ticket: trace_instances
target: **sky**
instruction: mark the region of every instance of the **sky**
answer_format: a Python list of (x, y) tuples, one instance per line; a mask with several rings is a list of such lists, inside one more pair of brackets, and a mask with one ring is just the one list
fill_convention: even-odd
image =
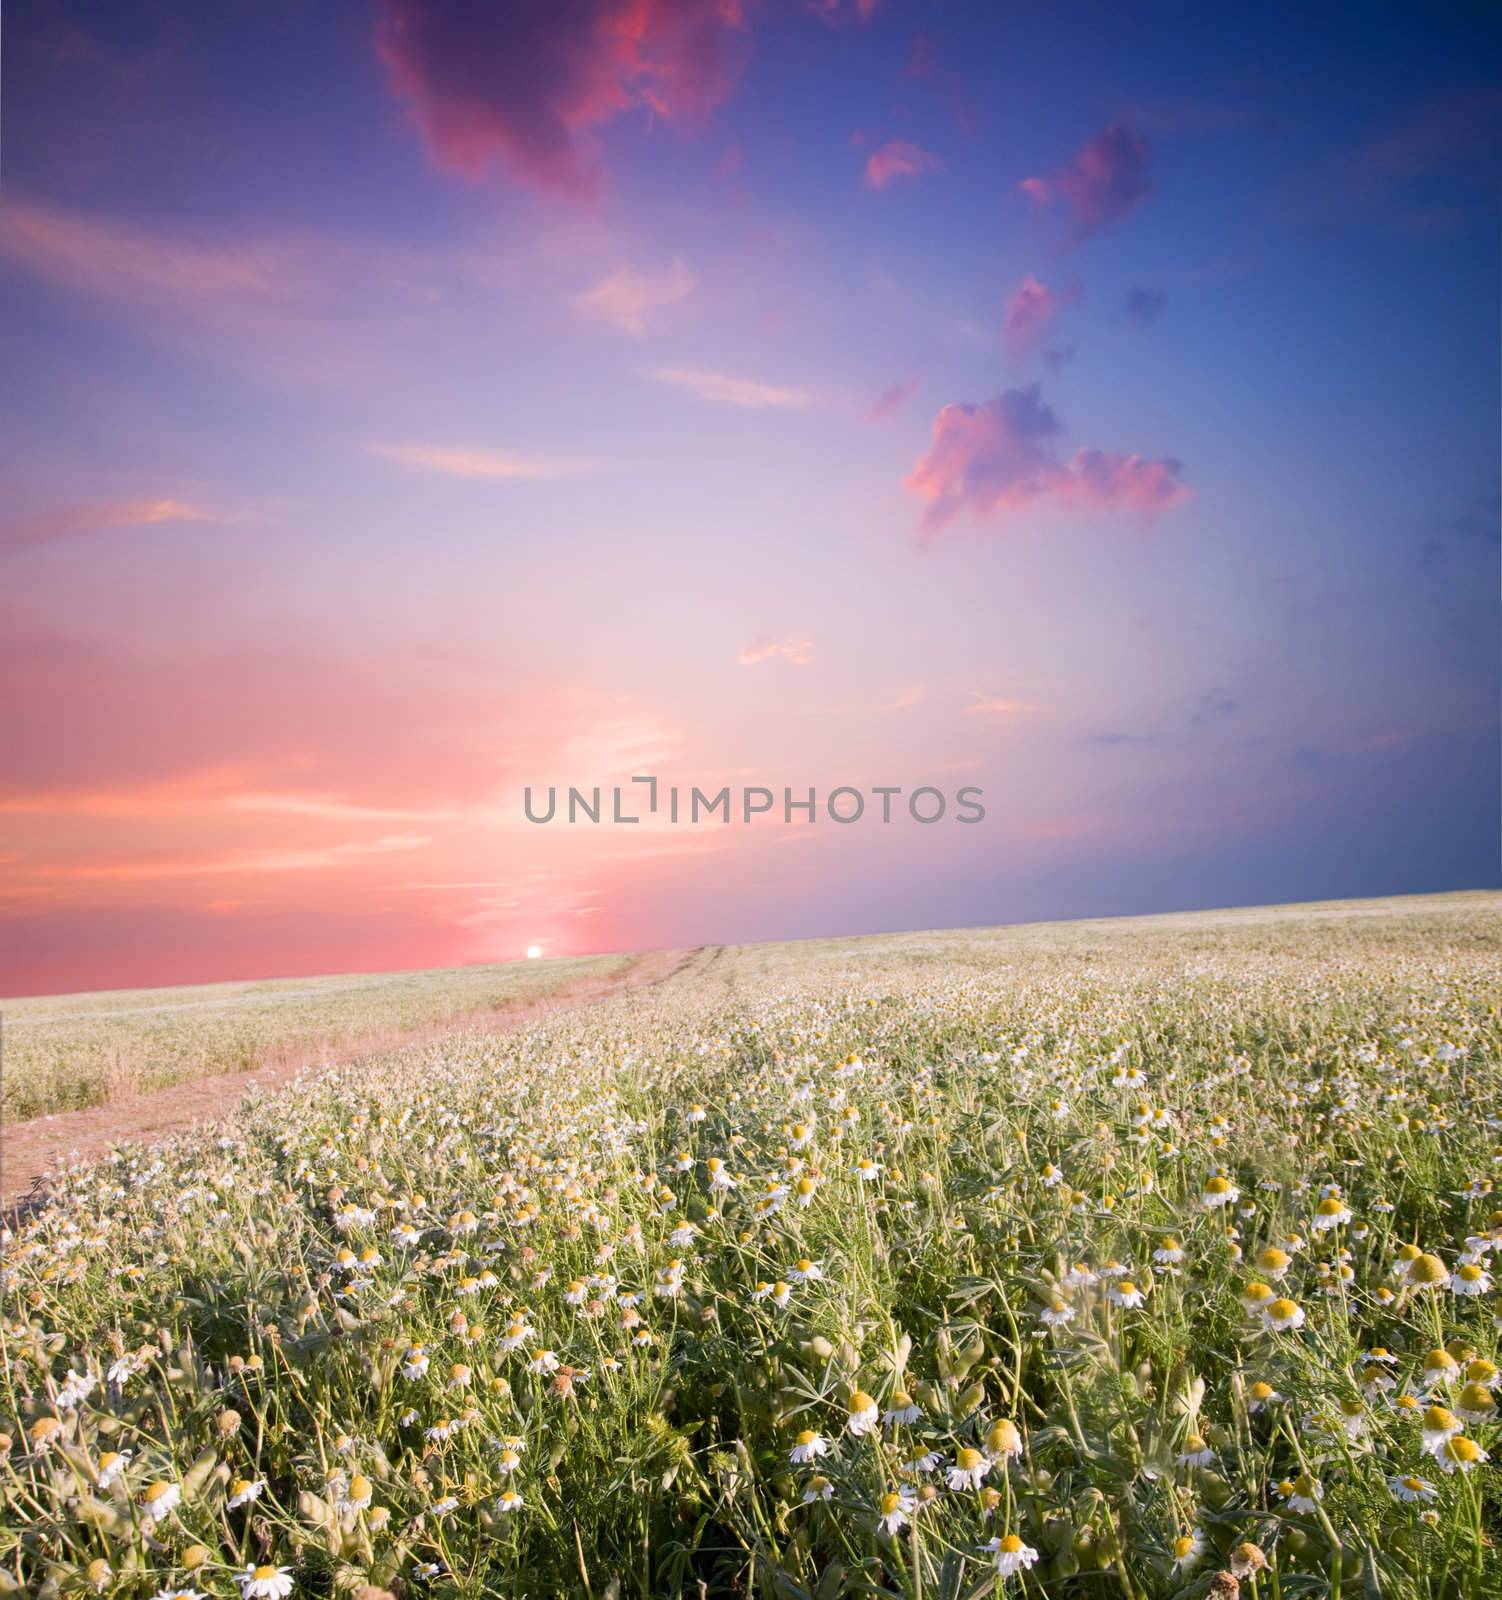
[[(9, 0), (0, 89), (0, 995), (449, 964), (580, 953), (1488, 886), (1499, 884), (1499, 307), (1502, 303), (1502, 18), (1493, 7), (1030, 5), (930, 0), (555, 0), (501, 4)], [(528, 824), (523, 787), (625, 785), (638, 773), (689, 786), (980, 788), (984, 823), (830, 822)]]

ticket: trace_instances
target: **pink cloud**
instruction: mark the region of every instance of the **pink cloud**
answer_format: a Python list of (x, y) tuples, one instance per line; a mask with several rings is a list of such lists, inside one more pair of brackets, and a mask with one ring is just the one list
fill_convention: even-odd
[(607, 121), (630, 108), (645, 108), (667, 121), (698, 120), (728, 95), (738, 72), (737, 36), (745, 20), (742, 0), (551, 0), (548, 5), (461, 7), (426, 4), (419, 0), (383, 0), (376, 43), (393, 91), (407, 105), (434, 162), (445, 170), (478, 179), (498, 163), (524, 180), (557, 190), (588, 195), (599, 185), (593, 135)]
[(866, 420), (871, 423), (884, 421), (900, 413), (922, 385), (922, 378), (907, 378), (899, 381), (881, 393), (875, 400), (866, 414)]
[(922, 525), (928, 532), (944, 527), (963, 509), (980, 518), (1021, 511), (1044, 500), (1150, 514), (1178, 504), (1191, 492), (1180, 480), (1181, 464), (1169, 458), (1159, 460), (1088, 449), (1062, 459), (1055, 445), (1063, 427), (1036, 385), (1007, 391), (980, 405), (966, 403), (946, 405), (936, 417), (930, 449), (903, 481), (903, 488), (927, 502)]
[(1004, 339), (1015, 355), (1035, 347), (1044, 338), (1062, 310), (1079, 299), (1081, 291), (1077, 284), (1058, 292), (1029, 274), (1008, 299), (1003, 328)]
[(888, 141), (873, 152), (867, 159), (864, 176), (866, 187), (879, 192), (899, 179), (917, 177), (940, 168), (943, 164), (938, 157), (905, 140), (894, 139)]
[(1077, 242), (1100, 228), (1122, 219), (1153, 191), (1149, 174), (1150, 152), (1146, 139), (1125, 123), (1116, 123), (1086, 142), (1060, 171), (1048, 178), (1028, 177), (1018, 187), (1040, 206), (1062, 201), (1072, 215), (1072, 242)]
[(737, 656), (738, 665), (753, 666), (774, 658), (780, 659), (791, 665), (799, 666), (808, 665), (812, 658), (813, 640), (806, 637), (794, 637), (780, 640), (762, 638), (752, 641), (741, 648)]

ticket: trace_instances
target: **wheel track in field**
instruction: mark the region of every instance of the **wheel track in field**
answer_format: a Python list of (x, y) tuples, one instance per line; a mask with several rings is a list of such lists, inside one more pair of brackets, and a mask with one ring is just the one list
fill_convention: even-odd
[(269, 1059), (254, 1068), (203, 1077), (147, 1093), (125, 1096), (101, 1105), (14, 1122), (0, 1127), (0, 1208), (8, 1212), (30, 1209), (45, 1197), (45, 1176), (61, 1163), (96, 1156), (119, 1144), (151, 1142), (196, 1125), (217, 1122), (229, 1114), (252, 1086), (271, 1093), (300, 1075), (478, 1028), (510, 1032), (558, 1012), (589, 1007), (620, 996), (658, 988), (714, 959), (720, 946), (636, 954), (622, 971), (605, 977), (587, 976), (548, 995), (464, 1014), (432, 1027), (351, 1038), (325, 1050), (308, 1049)]

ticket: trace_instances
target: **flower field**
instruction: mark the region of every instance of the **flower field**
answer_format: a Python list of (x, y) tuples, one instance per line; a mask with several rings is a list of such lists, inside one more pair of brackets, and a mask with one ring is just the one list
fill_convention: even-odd
[(1502, 935), (1495, 896), (1359, 915), (1227, 917), (730, 950), (658, 990), (562, 1015), (526, 1034), (471, 1033), (350, 1067), (246, 1105), (221, 1128), (73, 1171), (9, 1230), (4, 1263), (0, 1589), (39, 1595), (274, 1597), (278, 1595), (910, 1597), (1477, 1596), (1502, 1594), (1497, 1256), (1502, 1255)]
[(400, 1036), (545, 997), (572, 984), (607, 980), (627, 965), (622, 957), (598, 957), (528, 963), (509, 963), (413, 973), (375, 973), (4, 1000), (4, 1064), (0, 1109), (6, 1118), (18, 1120), (100, 1104), (128, 1095), (153, 1092), (209, 1075), (261, 1068), (330, 1052), (400, 1040)]

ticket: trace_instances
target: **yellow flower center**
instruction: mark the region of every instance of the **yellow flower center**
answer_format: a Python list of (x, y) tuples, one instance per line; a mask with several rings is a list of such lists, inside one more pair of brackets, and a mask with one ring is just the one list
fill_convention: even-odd
[(1447, 1270), (1439, 1258), (1431, 1254), (1422, 1253), (1412, 1260), (1409, 1270), (1410, 1281), (1420, 1284), (1429, 1284), (1441, 1282), (1447, 1275)]

